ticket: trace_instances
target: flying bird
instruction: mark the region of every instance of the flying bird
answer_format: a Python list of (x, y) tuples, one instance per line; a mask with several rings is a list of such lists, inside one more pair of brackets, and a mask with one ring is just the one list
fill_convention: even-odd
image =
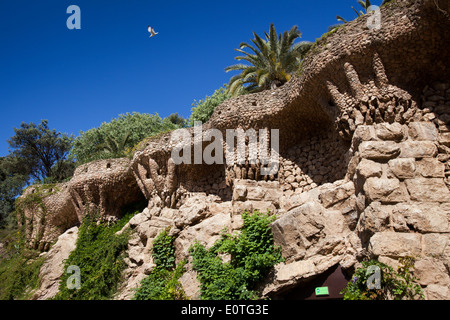
[(150, 38), (156, 35), (157, 34), (159, 33), (157, 32), (155, 32), (155, 31), (152, 27), (148, 26), (148, 31), (151, 35), (150, 34)]

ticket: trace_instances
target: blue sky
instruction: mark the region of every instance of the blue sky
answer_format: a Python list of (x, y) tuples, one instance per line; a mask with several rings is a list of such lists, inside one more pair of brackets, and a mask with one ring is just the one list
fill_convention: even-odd
[[(0, 157), (9, 153), (6, 140), (14, 134), (13, 128), (20, 126), (21, 122), (39, 123), (41, 119), (48, 119), (50, 127), (65, 133), (77, 135), (80, 130), (86, 131), (127, 112), (156, 113), (163, 117), (176, 112), (185, 117), (189, 116), (194, 99), (199, 100), (211, 94), (229, 80), (232, 74), (224, 72), (224, 68), (235, 63), (234, 57), (238, 54), (234, 49), (242, 42), (249, 42), (253, 31), (261, 35), (274, 23), (278, 32), (286, 31), (296, 24), (303, 33), (302, 40), (313, 41), (327, 31), (328, 26), (336, 23), (336, 14), (352, 20), (355, 16), (351, 6), (359, 7), (356, 0), (325, 0), (321, 1), (285, 0), (270, 1), (204, 0), (193, 1), (165, 0), (42, 0), (38, 1), (22, 0), (0, 1)], [(70, 5), (78, 5), (81, 10), (81, 30), (69, 30), (65, 24), (70, 15), (65, 12)], [(150, 40), (146, 25), (152, 25), (159, 34)]]

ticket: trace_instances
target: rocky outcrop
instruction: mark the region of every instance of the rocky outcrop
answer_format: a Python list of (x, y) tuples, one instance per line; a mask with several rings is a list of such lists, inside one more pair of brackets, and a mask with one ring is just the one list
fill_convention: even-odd
[(78, 234), (78, 227), (73, 227), (59, 236), (55, 244), (54, 244), (49, 252), (43, 253), (46, 257), (46, 259), (40, 271), (40, 287), (33, 295), (32, 300), (43, 300), (54, 297), (58, 292), (61, 278), (64, 272), (64, 262), (75, 248)]
[[(125, 281), (117, 294), (116, 299), (129, 299), (140, 282), (154, 267), (150, 252), (153, 240), (161, 230), (170, 227), (175, 239), (177, 261), (188, 258), (187, 271), (180, 281), (189, 297), (198, 298), (199, 286), (186, 251), (196, 239), (209, 247), (218, 237), (224, 227), (230, 232), (242, 228), (241, 214), (246, 210), (270, 211), (278, 216), (272, 227), (276, 244), (281, 246), (285, 262), (276, 266), (259, 288), (262, 297), (282, 297), (291, 290), (301, 288), (320, 275), (339, 266), (343, 270), (351, 271), (365, 258), (374, 258), (394, 266), (401, 256), (415, 256), (415, 271), (428, 299), (450, 299), (450, 249), (448, 245), (450, 234), (450, 74), (449, 34), (441, 31), (450, 27), (448, 2), (429, 0), (395, 1), (381, 9), (382, 19), (381, 29), (367, 29), (367, 15), (348, 23), (318, 41), (302, 65), (302, 74), (279, 88), (228, 100), (218, 107), (209, 121), (200, 127), (188, 129), (182, 133), (194, 138), (185, 142), (186, 150), (205, 150), (209, 144), (202, 137), (205, 130), (214, 128), (225, 134), (227, 129), (279, 130), (279, 171), (269, 175), (261, 175), (262, 163), (252, 163), (248, 156), (240, 164), (187, 164), (175, 164), (171, 151), (180, 146), (170, 132), (145, 141), (135, 153), (133, 159), (103, 160), (79, 167), (71, 181), (39, 193), (41, 201), (24, 207), (21, 223), (27, 227), (28, 239), (48, 244), (64, 231), (80, 222), (86, 211), (98, 211), (105, 219), (119, 216), (119, 207), (146, 197), (149, 206), (124, 228), (131, 228)], [(31, 188), (22, 199), (33, 193)], [(225, 152), (228, 146), (222, 143)]]

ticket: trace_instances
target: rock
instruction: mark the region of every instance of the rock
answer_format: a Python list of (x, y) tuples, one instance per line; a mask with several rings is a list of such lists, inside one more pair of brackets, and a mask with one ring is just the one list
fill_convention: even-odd
[(275, 221), (272, 225), (272, 230), (275, 244), (281, 246), (283, 255), (285, 257), (290, 257), (287, 259), (297, 259), (304, 256), (306, 251), (311, 245), (311, 241), (313, 237), (320, 237), (321, 230), (324, 228), (324, 224), (322, 214), (324, 210), (322, 206), (315, 202), (309, 202), (288, 212)]
[(414, 233), (399, 233), (388, 231), (375, 233), (370, 239), (369, 248), (370, 253), (376, 256), (401, 257), (408, 256), (421, 255), (421, 235)]
[(441, 144), (447, 146), (445, 147), (450, 147), (450, 132), (444, 132), (446, 133), (441, 133), (439, 134), (439, 138), (438, 142)]
[(397, 178), (402, 179), (408, 178), (412, 178), (415, 176), (416, 166), (415, 159), (413, 158), (398, 158), (389, 161), (388, 164), (391, 171)]
[(444, 182), (443, 178), (416, 178), (414, 179), (409, 179), (405, 181), (406, 186), (413, 201), (427, 201), (446, 202), (450, 200), (450, 192)]
[(395, 123), (391, 124), (387, 123), (380, 123), (375, 126), (377, 137), (382, 140), (396, 141), (400, 141), (403, 140), (404, 136), (404, 132), (403, 127), (400, 123)]
[(356, 229), (360, 232), (365, 232), (369, 231), (370, 236), (371, 235), (377, 232), (385, 231), (389, 225), (390, 215), (388, 211), (384, 209), (380, 202), (372, 202), (364, 211), (361, 215)]
[(430, 178), (444, 178), (445, 165), (437, 159), (435, 158), (425, 158), (417, 162), (417, 172), (421, 174), (423, 177)]
[(404, 158), (432, 158), (436, 156), (438, 151), (436, 146), (433, 142), (425, 141), (405, 141), (400, 144), (401, 150), (399, 157)]
[(365, 141), (360, 144), (359, 149), (360, 156), (367, 159), (374, 160), (388, 160), (397, 157), (400, 153), (400, 148), (398, 144), (392, 141)]
[(383, 203), (402, 202), (408, 200), (408, 194), (406, 189), (403, 184), (402, 185), (398, 179), (372, 178), (368, 178), (363, 187), (366, 195), (370, 201), (379, 201)]
[(64, 269), (64, 262), (75, 248), (78, 235), (78, 227), (73, 227), (58, 237), (57, 241), (48, 253), (45, 261), (41, 268), (40, 272), (41, 284), (39, 289), (34, 294), (32, 300), (44, 300), (53, 298), (59, 292), (59, 283), (60, 279), (63, 275)]
[(186, 296), (191, 300), (199, 300), (201, 292), (200, 291), (200, 284), (197, 278), (197, 274), (194, 270), (190, 270), (186, 272), (179, 278), (179, 281), (181, 285)]
[(432, 122), (411, 122), (409, 125), (409, 132), (408, 130), (409, 135), (413, 140), (420, 141), (436, 141), (437, 139), (438, 134), (437, 130), (435, 126)]
[(361, 159), (360, 163), (358, 164), (357, 171), (361, 177), (362, 176), (365, 179), (372, 177), (381, 177), (382, 175), (382, 168), (381, 164), (367, 159)]
[(430, 284), (424, 289), (425, 297), (426, 295), (426, 300), (442, 300), (442, 301), (446, 300), (450, 300), (450, 290), (449, 286), (444, 286), (436, 284)]
[(450, 230), (449, 226), (450, 206), (445, 204), (440, 205), (436, 203), (427, 203), (409, 204), (403, 203), (401, 204), (397, 204), (393, 209), (392, 214), (394, 219), (399, 217), (403, 218), (406, 225), (413, 230), (423, 232), (449, 232)]
[(233, 189), (233, 200), (236, 201), (245, 201), (247, 196), (247, 189), (245, 186), (239, 185), (235, 185)]
[(448, 274), (445, 266), (442, 261), (428, 257), (427, 258), (416, 261), (414, 267), (414, 273), (418, 280), (417, 280), (420, 285), (427, 285), (434, 284), (445, 285), (450, 286), (450, 278)]
[(342, 185), (336, 186), (322, 192), (319, 196), (319, 198), (325, 208), (328, 208), (334, 205), (347, 199), (355, 193), (355, 188), (353, 182), (350, 181)]

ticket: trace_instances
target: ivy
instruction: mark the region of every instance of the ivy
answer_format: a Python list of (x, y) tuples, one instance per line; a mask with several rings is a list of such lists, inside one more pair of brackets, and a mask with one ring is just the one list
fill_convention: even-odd
[[(269, 270), (278, 263), (284, 261), (281, 255), (281, 248), (274, 246), (270, 224), (275, 220), (276, 216), (271, 216), (269, 212), (265, 214), (258, 211), (251, 214), (246, 211), (242, 216), (244, 221), (243, 229), (240, 233), (230, 234), (223, 232), (220, 239), (209, 249), (197, 242), (190, 247), (189, 251), (193, 258), (193, 268), (197, 271), (199, 280), (201, 284), (201, 298), (205, 300), (233, 300), (254, 299), (258, 298), (254, 288), (258, 281), (262, 280)], [(221, 257), (228, 256), (231, 261), (225, 263)]]
[(187, 298), (181, 285), (179, 282), (179, 278), (184, 274), (186, 261), (184, 260), (177, 265), (175, 265), (175, 251), (174, 242), (175, 238), (169, 235), (170, 227), (163, 230), (153, 241), (152, 257), (156, 266), (148, 276), (140, 282), (140, 286), (136, 291), (133, 300), (186, 300)]
[[(111, 299), (113, 295), (116, 291), (119, 283), (122, 278), (122, 272), (126, 266), (124, 259), (129, 237), (129, 232), (124, 232), (119, 235), (115, 234), (139, 211), (129, 212), (116, 223), (108, 225), (99, 221), (95, 215), (87, 214), (80, 227), (75, 250), (72, 251), (65, 263), (64, 273), (61, 280), (58, 294), (56, 295), (55, 300), (104, 300)], [(71, 289), (67, 288), (67, 281), (71, 274), (66, 272), (67, 268), (72, 265), (80, 267), (81, 275), (81, 289)]]

